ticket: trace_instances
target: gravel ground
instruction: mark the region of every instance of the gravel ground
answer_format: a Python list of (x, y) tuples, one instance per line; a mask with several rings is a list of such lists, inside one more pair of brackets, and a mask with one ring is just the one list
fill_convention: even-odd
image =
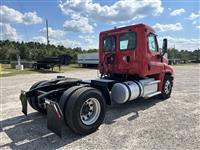
[[(64, 137), (61, 139), (46, 128), (46, 117), (36, 112), (29, 107), (29, 114), (26, 118), (21, 112), (21, 105), (18, 97), (21, 89), (27, 90), (30, 86), (30, 85), (39, 80), (50, 79), (56, 76), (58, 74), (37, 74), (8, 77), (1, 78), (1, 94), (1, 113), (0, 122), (1, 126), (0, 131), (0, 149), (22, 149), (26, 150), (35, 149), (40, 149), (44, 150), (49, 149), (118, 149), (159, 149), (157, 150), (166, 149), (188, 149), (192, 150), (196, 149), (200, 149), (200, 69), (200, 65), (190, 65), (186, 66), (175, 66), (175, 82), (171, 98), (164, 101), (154, 98), (147, 100), (142, 99), (121, 105), (114, 104), (114, 105), (108, 107), (104, 123), (100, 126), (99, 130), (94, 133), (87, 136), (79, 136), (75, 134), (66, 127), (63, 130)], [(97, 78), (97, 70), (90, 70), (88, 71), (78, 71), (65, 73), (66, 76), (87, 79)]]

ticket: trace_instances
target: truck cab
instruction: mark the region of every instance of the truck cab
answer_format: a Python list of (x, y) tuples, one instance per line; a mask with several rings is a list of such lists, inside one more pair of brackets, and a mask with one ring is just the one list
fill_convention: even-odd
[(99, 46), (99, 68), (101, 74), (111, 75), (115, 75), (119, 74), (123, 75), (134, 75), (144, 77), (161, 73), (167, 65), (167, 58), (163, 58), (161, 49), (159, 47), (156, 33), (155, 33), (154, 29), (149, 26), (142, 24), (138, 24), (136, 25), (128, 26), (116, 29), (105, 31), (100, 33)]

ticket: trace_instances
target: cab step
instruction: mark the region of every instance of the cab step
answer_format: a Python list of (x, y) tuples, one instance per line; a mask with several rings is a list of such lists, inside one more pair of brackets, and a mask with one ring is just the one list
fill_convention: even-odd
[(161, 91), (157, 91), (157, 92), (150, 93), (144, 96), (145, 99), (155, 96), (161, 94)]

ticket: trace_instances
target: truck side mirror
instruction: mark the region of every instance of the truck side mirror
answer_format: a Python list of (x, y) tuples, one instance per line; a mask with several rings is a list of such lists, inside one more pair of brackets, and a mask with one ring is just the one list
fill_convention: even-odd
[(163, 56), (166, 52), (167, 54), (167, 39), (165, 39), (167, 38), (163, 39), (163, 43), (162, 50), (163, 54), (162, 54)]

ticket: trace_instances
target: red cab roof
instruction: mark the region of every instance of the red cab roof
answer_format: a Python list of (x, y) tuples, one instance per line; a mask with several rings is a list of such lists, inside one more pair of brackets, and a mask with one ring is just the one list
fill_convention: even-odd
[(122, 27), (116, 28), (109, 30), (101, 32), (103, 34), (107, 33), (111, 33), (114, 32), (112, 33), (118, 32), (132, 28), (139, 28), (137, 27), (142, 28), (146, 28), (146, 29), (151, 31), (151, 32), (155, 33), (155, 30), (151, 27), (145, 24), (141, 24), (143, 23), (139, 24), (138, 24), (126, 26)]

